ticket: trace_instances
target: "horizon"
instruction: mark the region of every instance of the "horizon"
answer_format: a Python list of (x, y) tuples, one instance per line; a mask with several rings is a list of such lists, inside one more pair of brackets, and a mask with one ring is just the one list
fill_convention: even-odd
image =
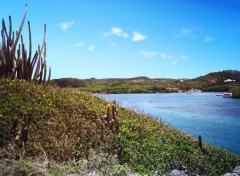
[[(199, 77), (189, 78), (185, 77), (181, 78), (177, 78), (163, 77), (149, 77), (141, 75), (140, 76), (132, 77), (111, 77), (99, 78), (95, 77), (87, 78), (81, 78), (69, 77), (53, 78), (56, 79), (78, 79), (82, 80), (93, 79), (98, 79), (96, 80), (104, 79), (102, 80), (107, 79), (132, 79), (144, 77), (148, 79), (171, 79), (175, 80), (176, 78), (176, 80), (185, 79), (185, 80), (196, 79), (203, 76), (207, 76), (207, 75), (212, 73), (216, 73), (228, 71), (235, 71), (240, 72), (240, 70), (221, 70), (223, 71), (212, 72), (206, 73), (208, 74), (198, 76)], [(51, 80), (53, 80), (52, 78)]]
[(105, 0), (96, 1), (92, 0), (72, 0), (64, 2), (60, 2), (55, 0), (49, 1), (44, 0), (40, 1), (28, 0), (14, 2), (14, 4), (9, 1), (4, 2), (1, 6), (0, 17), (4, 19), (8, 28), (8, 15), (12, 16), (13, 30), (17, 31), (21, 22), (24, 12), (26, 2), (28, 5), (28, 11), (24, 27), (22, 32), (24, 41), (27, 45), (28, 38), (27, 21), (31, 21), (31, 28), (33, 44), (33, 53), (37, 48), (37, 44), (42, 43), (43, 33), (43, 25), (47, 24), (47, 65), (52, 68), (52, 79), (67, 78), (89, 79), (93, 77), (97, 79), (118, 78), (130, 78), (144, 76), (152, 79), (156, 78), (173, 79), (192, 79), (213, 72), (217, 72), (225, 70), (240, 70), (240, 51), (238, 47), (240, 46), (240, 24), (239, 20), (240, 14), (240, 2), (233, 0), (213, 0), (199, 1), (183, 0), (180, 2), (176, 0), (163, 1), (145, 0), (140, 1), (134, 0), (130, 1), (124, 0), (109, 1)]

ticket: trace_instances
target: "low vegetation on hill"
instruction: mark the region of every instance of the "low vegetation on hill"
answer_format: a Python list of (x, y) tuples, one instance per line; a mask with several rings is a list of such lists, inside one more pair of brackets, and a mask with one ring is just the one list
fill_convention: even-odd
[(56, 86), (60, 87), (61, 88), (72, 88), (85, 87), (86, 85), (87, 84), (83, 81), (79, 79), (73, 78), (63, 78), (59, 79), (55, 79), (51, 80), (50, 84)]
[[(232, 92), (234, 98), (240, 98), (239, 93), (240, 95), (239, 87), (240, 89), (240, 71), (227, 70), (227, 71), (217, 72), (208, 74), (194, 79), (161, 79), (163, 78), (152, 79), (145, 77), (141, 77), (122, 79), (113, 79), (115, 78), (107, 79), (85, 79), (83, 80), (68, 78), (51, 80), (50, 84), (55, 85), (61, 87), (79, 87), (80, 90), (86, 91), (94, 93), (159, 93), (180, 92), (184, 92), (196, 90), (200, 90), (204, 92)], [(231, 80), (227, 83), (226, 80)]]
[[(216, 148), (205, 143), (201, 144), (186, 134), (182, 133), (170, 126), (165, 124), (151, 116), (136, 112), (132, 110), (119, 107), (116, 102), (108, 102), (85, 92), (80, 91), (76, 89), (66, 89), (54, 88), (50, 86), (45, 87), (18, 80), (13, 81), (2, 79), (0, 82), (0, 125), (0, 155), (1, 163), (7, 160), (16, 160), (20, 165), (24, 161), (38, 161), (44, 158), (48, 159), (49, 163), (58, 163), (66, 168), (67, 163), (74, 161), (76, 162), (103, 154), (113, 158), (118, 163), (126, 164), (136, 172), (141, 174), (156, 175), (161, 175), (168, 172), (173, 169), (183, 170), (190, 175), (196, 174), (201, 175), (218, 175), (232, 170), (235, 166), (240, 164), (240, 157), (220, 148)], [(120, 170), (125, 176), (130, 170)], [(49, 165), (49, 174), (54, 165)], [(116, 167), (121, 167), (121, 164), (116, 164)], [(65, 171), (65, 174), (74, 172)], [(94, 168), (97, 170), (101, 168)]]

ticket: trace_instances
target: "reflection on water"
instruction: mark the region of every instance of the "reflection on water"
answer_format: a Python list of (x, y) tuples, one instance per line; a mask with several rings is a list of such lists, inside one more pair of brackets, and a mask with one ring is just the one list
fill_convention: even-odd
[(191, 94), (179, 93), (169, 93), (167, 94), (118, 94), (98, 95), (109, 100), (114, 99), (119, 102), (122, 106), (129, 107), (146, 113), (150, 113), (156, 117), (160, 117), (163, 121), (172, 125), (182, 131), (190, 134), (196, 138), (200, 133), (204, 140), (217, 146), (221, 146), (235, 153), (240, 154), (240, 99), (223, 98), (215, 95), (218, 93), (195, 93)]

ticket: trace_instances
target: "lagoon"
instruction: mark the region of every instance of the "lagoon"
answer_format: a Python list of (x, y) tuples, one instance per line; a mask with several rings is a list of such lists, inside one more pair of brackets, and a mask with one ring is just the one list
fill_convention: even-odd
[(175, 127), (181, 131), (189, 134), (197, 139), (198, 135), (202, 135), (203, 141), (213, 144), (214, 146), (223, 147), (230, 151), (240, 155), (240, 99), (224, 98), (215, 95), (219, 93), (194, 93), (190, 94), (184, 93), (160, 93), (156, 94), (101, 94), (99, 96), (109, 100), (115, 99), (121, 106), (129, 107), (138, 111), (150, 114)]

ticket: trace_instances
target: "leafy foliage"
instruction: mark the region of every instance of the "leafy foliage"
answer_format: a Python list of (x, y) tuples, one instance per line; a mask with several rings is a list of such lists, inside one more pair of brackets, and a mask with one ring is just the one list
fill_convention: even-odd
[[(88, 156), (89, 150), (94, 149), (99, 151), (103, 151), (107, 153), (112, 153), (114, 149), (113, 131), (113, 127), (110, 128), (106, 127), (105, 110), (106, 104), (107, 103), (87, 93), (80, 92), (76, 90), (62, 89), (56, 89), (49, 87), (44, 88), (40, 86), (36, 86), (23, 81), (16, 81), (2, 80), (0, 90), (0, 124), (0, 137), (0, 144), (2, 147), (6, 146), (10, 143), (14, 150), (12, 151), (21, 151), (16, 153), (12, 152), (14, 158), (18, 158), (24, 156), (37, 156), (43, 148), (50, 158), (59, 161), (75, 159)], [(26, 128), (27, 134), (23, 134)], [(25, 137), (28, 139), (24, 141)]]
[(240, 157), (233, 154), (221, 148), (215, 148), (209, 144), (203, 143), (203, 149), (199, 144), (199, 143), (189, 136), (167, 125), (160, 122), (156, 119), (149, 115), (140, 114), (130, 110), (122, 110), (120, 116), (121, 121), (118, 136), (117, 147), (119, 152), (119, 156), (122, 162), (130, 163), (128, 164), (137, 170), (137, 172), (144, 173), (148, 175), (151, 174), (162, 175), (167, 173), (173, 169), (179, 169), (190, 175), (220, 175), (226, 171), (231, 170), (238, 164), (240, 163)]

